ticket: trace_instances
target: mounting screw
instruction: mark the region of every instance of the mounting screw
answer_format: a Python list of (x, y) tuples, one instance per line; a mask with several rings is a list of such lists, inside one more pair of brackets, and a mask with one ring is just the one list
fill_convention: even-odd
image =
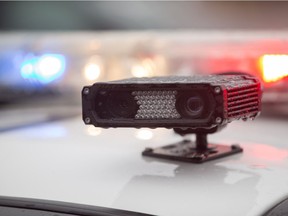
[(84, 88), (83, 93), (86, 95), (88, 95), (90, 91), (89, 88)]
[(217, 95), (218, 94), (221, 92), (221, 88), (219, 87), (215, 87), (214, 91)]
[(91, 121), (92, 120), (88, 117), (86, 117), (84, 121), (85, 121), (86, 124), (89, 124)]
[(233, 144), (232, 146), (231, 144), (231, 149), (234, 150), (241, 149), (241, 147), (237, 144)]
[(151, 148), (147, 148), (149, 147), (145, 148), (145, 150), (143, 151), (148, 152), (152, 152), (154, 150)]
[(216, 123), (219, 124), (222, 122), (222, 118), (221, 117), (217, 117), (215, 120)]

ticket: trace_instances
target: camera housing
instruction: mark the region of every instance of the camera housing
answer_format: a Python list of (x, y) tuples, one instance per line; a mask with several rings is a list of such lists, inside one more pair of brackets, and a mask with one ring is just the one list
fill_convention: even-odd
[(155, 128), (159, 127), (172, 128), (179, 128), (183, 129), (192, 128), (210, 129), (216, 127), (222, 126), (234, 120), (245, 119), (253, 119), (260, 113), (261, 107), (261, 83), (257, 78), (246, 75), (210, 75), (206, 76), (176, 76), (144, 78), (134, 78), (108, 82), (98, 82), (91, 86), (85, 86), (82, 91), (82, 99), (83, 119), (86, 124), (92, 124), (97, 127), (130, 127), (139, 128), (144, 127)]

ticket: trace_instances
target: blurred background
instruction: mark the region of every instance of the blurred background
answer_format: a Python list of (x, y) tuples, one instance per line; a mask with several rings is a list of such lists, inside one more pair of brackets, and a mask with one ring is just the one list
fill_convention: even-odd
[[(179, 2), (153, 2), (147, 1), (125, 2), (20, 2), (0, 2), (0, 130), (27, 122), (58, 119), (59, 115), (63, 117), (81, 113), (81, 102), (80, 93), (83, 86), (97, 82), (132, 77), (140, 77), (170, 75), (186, 75), (234, 72), (246, 72), (261, 78), (264, 87), (263, 110), (267, 116), (288, 116), (288, 16), (288, 2), (221, 2), (213, 1)], [(45, 109), (45, 116), (36, 114), (31, 108), (39, 110)], [(21, 114), (21, 118), (14, 117)]]

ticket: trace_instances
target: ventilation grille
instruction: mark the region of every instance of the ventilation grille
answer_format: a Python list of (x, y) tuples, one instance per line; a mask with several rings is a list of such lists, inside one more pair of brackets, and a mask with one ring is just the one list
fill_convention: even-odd
[(228, 118), (247, 118), (255, 116), (260, 110), (260, 94), (259, 85), (255, 84), (253, 85), (249, 85), (244, 87), (236, 88), (232, 88), (227, 90), (227, 112)]

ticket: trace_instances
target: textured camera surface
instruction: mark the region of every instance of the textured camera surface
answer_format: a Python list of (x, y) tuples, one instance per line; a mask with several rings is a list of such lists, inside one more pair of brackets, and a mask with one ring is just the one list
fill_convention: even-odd
[(86, 124), (92, 124), (98, 127), (147, 127), (154, 128), (158, 127), (175, 128), (210, 128), (240, 119), (253, 119), (259, 114), (261, 106), (261, 85), (258, 79), (254, 77), (242, 75), (211, 75), (209, 76), (188, 76), (186, 77), (178, 76), (143, 78), (136, 78), (107, 82), (100, 82), (93, 85), (84, 87), (82, 93), (82, 97), (83, 119)]

